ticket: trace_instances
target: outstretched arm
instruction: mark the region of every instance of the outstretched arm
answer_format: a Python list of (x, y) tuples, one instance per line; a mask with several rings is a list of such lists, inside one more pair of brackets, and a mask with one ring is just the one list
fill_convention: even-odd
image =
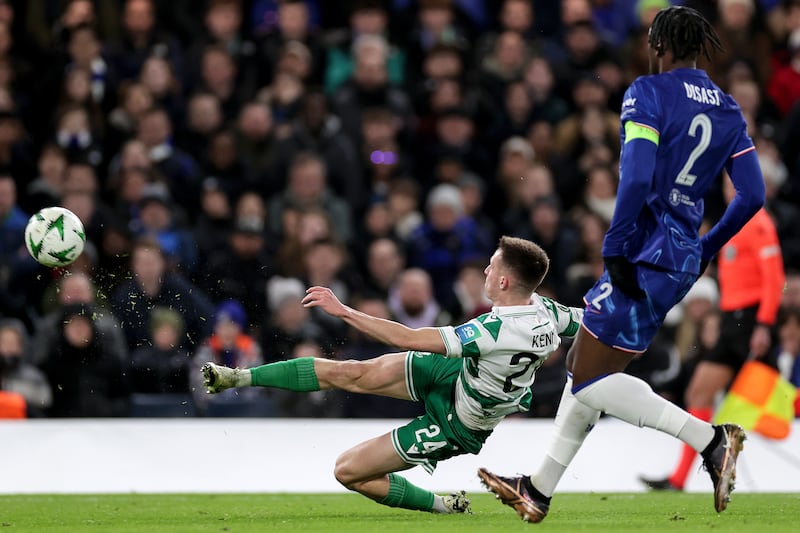
[(316, 286), (307, 289), (307, 293), (302, 302), (305, 307), (318, 307), (332, 316), (340, 318), (356, 329), (384, 343), (404, 349), (411, 350), (446, 354), (446, 346), (438, 328), (429, 327), (413, 329), (397, 322), (372, 316), (356, 310), (342, 303), (329, 288)]

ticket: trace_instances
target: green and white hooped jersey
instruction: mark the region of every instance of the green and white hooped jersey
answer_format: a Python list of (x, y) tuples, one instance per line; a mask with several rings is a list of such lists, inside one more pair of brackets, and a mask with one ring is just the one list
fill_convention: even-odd
[(478, 430), (491, 430), (508, 414), (529, 410), (532, 396), (531, 387), (537, 370), (551, 353), (560, 346), (561, 336), (572, 337), (577, 333), (583, 313), (582, 309), (567, 307), (534, 293), (530, 305), (493, 307), (491, 312), (479, 316), (462, 325), (438, 328), (447, 349), (446, 357), (463, 357), (463, 364), (455, 389), (455, 405), (458, 416), (467, 427)]

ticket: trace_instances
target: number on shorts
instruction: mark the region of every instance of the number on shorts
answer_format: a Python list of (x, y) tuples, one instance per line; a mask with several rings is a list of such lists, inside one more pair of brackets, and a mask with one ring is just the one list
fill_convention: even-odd
[(613, 290), (613, 286), (609, 282), (604, 282), (599, 286), (600, 292), (596, 297), (591, 300), (591, 305), (597, 309), (601, 311), (602, 307), (600, 302), (610, 296)]
[(411, 446), (407, 451), (408, 455), (427, 454), (447, 446), (447, 441), (430, 441), (426, 440), (437, 436), (442, 432), (439, 426), (432, 424), (426, 428), (422, 428), (415, 431), (416, 440), (421, 445), (422, 449), (420, 449), (416, 446)]

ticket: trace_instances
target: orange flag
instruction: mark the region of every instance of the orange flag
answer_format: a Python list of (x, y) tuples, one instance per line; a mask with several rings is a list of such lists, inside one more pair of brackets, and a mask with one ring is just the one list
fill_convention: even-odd
[(797, 389), (790, 383), (775, 369), (758, 361), (751, 360), (746, 363), (739, 372), (714, 417), (714, 423), (734, 422), (739, 424), (745, 429), (752, 430), (766, 437), (774, 439), (783, 439), (789, 435), (795, 412), (794, 405), (797, 395)]

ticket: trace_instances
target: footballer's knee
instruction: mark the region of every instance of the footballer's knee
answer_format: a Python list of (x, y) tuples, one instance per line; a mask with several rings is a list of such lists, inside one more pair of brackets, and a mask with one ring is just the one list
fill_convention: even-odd
[(337, 481), (346, 488), (350, 490), (357, 490), (357, 487), (361, 480), (353, 466), (353, 461), (349, 452), (349, 451), (341, 454), (336, 460), (334, 468), (334, 476)]

